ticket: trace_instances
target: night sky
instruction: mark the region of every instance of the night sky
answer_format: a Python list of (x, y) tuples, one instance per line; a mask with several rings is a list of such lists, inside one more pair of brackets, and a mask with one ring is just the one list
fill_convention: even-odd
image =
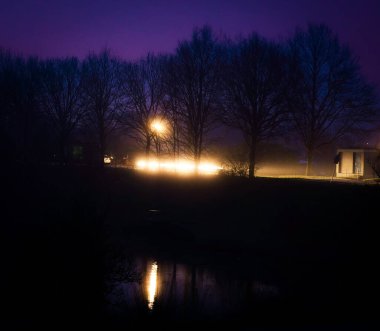
[(207, 24), (213, 27), (216, 32), (223, 32), (232, 37), (241, 34), (245, 35), (253, 31), (273, 39), (285, 38), (291, 35), (296, 25), (303, 26), (309, 22), (326, 23), (339, 35), (341, 40), (348, 43), (359, 58), (365, 75), (380, 88), (380, 0), (215, 0), (171, 0), (139, 0), (133, 1), (121, 0), (0, 0), (0, 47), (20, 52), (25, 55), (37, 55), (41, 57), (60, 57), (76, 55), (82, 58), (90, 51), (97, 51), (105, 47), (110, 48), (115, 55), (128, 59), (135, 59), (149, 52), (169, 52), (174, 50), (178, 41), (189, 37), (193, 28)]

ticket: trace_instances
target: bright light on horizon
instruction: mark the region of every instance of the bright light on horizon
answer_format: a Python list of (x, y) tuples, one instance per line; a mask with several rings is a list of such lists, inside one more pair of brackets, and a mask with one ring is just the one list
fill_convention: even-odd
[(135, 164), (135, 168), (139, 170), (153, 172), (165, 172), (181, 174), (193, 174), (197, 173), (203, 175), (216, 175), (223, 168), (214, 163), (209, 161), (207, 162), (202, 162), (197, 166), (194, 161), (184, 160), (173, 160), (175, 161), (167, 160), (153, 160), (139, 159)]

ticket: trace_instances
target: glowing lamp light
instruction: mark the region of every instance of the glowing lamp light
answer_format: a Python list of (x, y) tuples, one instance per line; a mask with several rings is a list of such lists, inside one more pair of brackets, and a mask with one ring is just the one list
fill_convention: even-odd
[(164, 122), (162, 120), (156, 119), (151, 122), (151, 130), (157, 134), (162, 134), (166, 131), (166, 127)]
[(150, 161), (149, 163), (148, 161), (147, 167), (148, 165), (148, 170), (154, 171), (158, 171), (160, 167), (160, 163), (157, 161)]
[(165, 160), (167, 161), (159, 160), (151, 160), (139, 159), (135, 164), (135, 168), (139, 170), (151, 172), (162, 172), (180, 174), (188, 175), (190, 174), (211, 175), (217, 175), (222, 168), (216, 164), (211, 162), (201, 162), (197, 167), (196, 163), (188, 160)]
[(188, 173), (195, 172), (196, 168), (196, 166), (194, 162), (184, 161), (179, 161), (179, 162), (175, 164), (175, 170), (181, 173)]
[(105, 156), (104, 159), (104, 164), (110, 164), (112, 160), (112, 157)]
[(146, 163), (148, 163), (144, 160), (138, 160), (136, 163), (136, 168), (139, 169), (145, 169), (146, 167)]
[(217, 165), (210, 163), (201, 163), (198, 168), (200, 173), (209, 174), (213, 174), (218, 172), (218, 171), (222, 169), (222, 168), (217, 166)]

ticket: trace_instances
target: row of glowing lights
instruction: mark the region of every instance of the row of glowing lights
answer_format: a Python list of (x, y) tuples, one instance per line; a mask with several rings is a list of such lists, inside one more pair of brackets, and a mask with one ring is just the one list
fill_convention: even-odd
[(186, 160), (167, 161), (161, 160), (151, 160), (141, 159), (136, 161), (136, 169), (148, 171), (153, 172), (163, 171), (172, 172), (183, 174), (189, 174), (196, 173), (207, 175), (217, 174), (222, 168), (216, 164), (211, 162), (202, 162), (198, 165), (194, 162)]

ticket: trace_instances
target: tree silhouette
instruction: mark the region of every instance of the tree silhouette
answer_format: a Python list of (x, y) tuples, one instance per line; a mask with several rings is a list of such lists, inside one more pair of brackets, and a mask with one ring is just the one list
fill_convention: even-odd
[(81, 96), (82, 88), (80, 62), (75, 58), (69, 58), (62, 60), (49, 60), (42, 64), (42, 85), (40, 97), (41, 103), (46, 116), (55, 133), (59, 148), (60, 162), (63, 163), (67, 162), (68, 142), (73, 132), (82, 118), (84, 113), (84, 108), (81, 102)]
[(163, 60), (161, 57), (156, 57), (149, 53), (147, 57), (135, 63), (125, 63), (123, 66), (123, 72), (122, 76), (123, 84), (123, 91), (128, 101), (126, 104), (126, 109), (121, 116), (122, 123), (127, 129), (127, 133), (144, 145), (146, 156), (149, 156), (152, 143), (155, 137), (151, 127), (151, 122), (160, 112), (160, 106), (164, 95), (162, 78)]
[(338, 39), (326, 25), (309, 25), (306, 31), (298, 30), (295, 35), (289, 42), (289, 59), (288, 63), (289, 83), (288, 105), (291, 112), (294, 128), (306, 149), (307, 157), (306, 175), (310, 175), (313, 158), (315, 150), (324, 145), (336, 141), (347, 133), (359, 129), (364, 125), (371, 123), (376, 115), (376, 100), (374, 90), (361, 75), (358, 61), (352, 54), (349, 48), (341, 44)]
[(0, 111), (1, 117), (0, 132), (3, 138), (2, 143), (5, 149), (15, 157), (15, 160), (25, 163), (38, 159), (37, 155), (42, 147), (38, 137), (43, 134), (42, 129), (41, 115), (38, 100), (38, 95), (40, 91), (40, 61), (36, 58), (31, 57), (26, 59), (22, 57), (13, 55), (10, 52), (0, 51)]
[(191, 152), (196, 163), (200, 161), (202, 152), (204, 148), (207, 134), (215, 125), (218, 91), (220, 79), (220, 72), (222, 63), (221, 58), (221, 51), (214, 35), (209, 27), (202, 27), (204, 28), (194, 30), (191, 40), (181, 42), (177, 48), (173, 64), (172, 77), (172, 84), (177, 84), (177, 97), (180, 115), (184, 125), (183, 130), (184, 141)]
[(183, 119), (181, 115), (180, 100), (179, 98), (180, 94), (179, 86), (176, 83), (175, 76), (176, 78), (175, 71), (177, 66), (176, 64), (176, 60), (175, 56), (165, 57), (164, 76), (163, 81), (165, 94), (162, 103), (163, 112), (165, 117), (168, 121), (170, 125), (171, 134), (169, 137), (168, 141), (170, 148), (171, 153), (173, 154), (174, 158), (178, 158), (180, 154), (183, 143), (181, 139), (182, 137), (181, 132), (183, 132)]
[(83, 104), (86, 108), (86, 114), (85, 119), (89, 127), (95, 130), (98, 142), (99, 162), (103, 166), (103, 159), (107, 149), (107, 139), (112, 132), (116, 129), (117, 123), (117, 118), (122, 107), (124, 100), (121, 87), (121, 81), (119, 76), (120, 62), (111, 56), (109, 51), (105, 50), (98, 55), (94, 54), (89, 55), (83, 62)]
[(237, 43), (225, 45), (225, 69), (223, 73), (223, 95), (221, 99), (222, 121), (228, 125), (239, 130), (242, 134), (249, 150), (249, 178), (255, 178), (256, 152), (258, 143), (277, 134), (279, 128), (284, 122), (286, 113), (283, 101), (284, 90), (283, 67), (284, 57), (279, 46), (265, 40), (257, 35), (252, 35), (247, 39), (242, 40)]

